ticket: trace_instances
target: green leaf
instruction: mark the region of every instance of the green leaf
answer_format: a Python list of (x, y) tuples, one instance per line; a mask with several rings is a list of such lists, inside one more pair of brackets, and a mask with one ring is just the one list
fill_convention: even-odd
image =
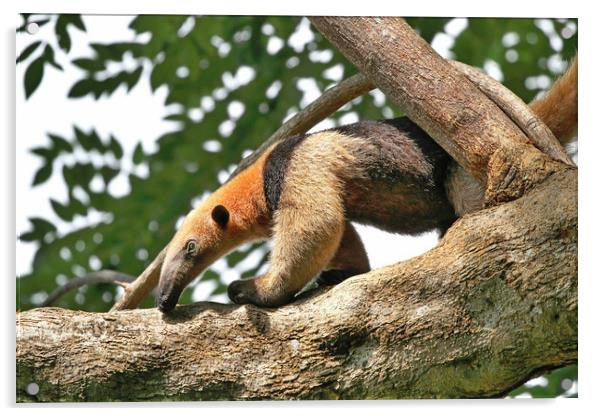
[(74, 130), (77, 142), (81, 145), (84, 150), (89, 151), (93, 149), (93, 147), (91, 143), (87, 134), (80, 129), (78, 127), (74, 126)]
[(40, 240), (39, 236), (35, 233), (32, 231), (28, 232), (26, 232), (19, 235), (19, 240), (22, 241), (27, 242), (31, 242)]
[(42, 240), (47, 233), (56, 231), (56, 227), (51, 223), (41, 218), (33, 217), (28, 219), (32, 226), (31, 231), (21, 234), (19, 237), (20, 240), (29, 242)]
[(69, 25), (72, 25), (85, 32), (85, 26), (80, 16), (75, 14), (64, 14), (59, 16), (55, 25), (55, 33), (57, 37), (59, 45), (67, 54), (70, 50), (72, 45), (70, 36), (68, 30)]
[(73, 219), (74, 213), (72, 209), (68, 206), (67, 205), (63, 205), (57, 201), (51, 198), (50, 201), (52, 207), (54, 211), (57, 215), (60, 218), (65, 221), (70, 221)]
[(92, 180), (95, 174), (94, 166), (90, 163), (76, 163), (74, 166), (75, 174), (77, 178), (77, 183), (81, 184), (87, 189), (89, 188), (89, 184)]
[(92, 129), (90, 133), (88, 135), (90, 139), (90, 141), (92, 145), (95, 150), (99, 151), (99, 153), (104, 153), (105, 149), (105, 147), (102, 141), (98, 135), (95, 129)]
[(134, 71), (130, 73), (126, 73), (127, 75), (125, 80), (127, 85), (127, 90), (130, 91), (136, 84), (139, 80), (142, 73), (142, 66), (140, 66)]
[(46, 162), (41, 168), (39, 168), (34, 177), (32, 184), (32, 186), (36, 186), (46, 181), (51, 176), (52, 172), (52, 163), (51, 163)]
[(145, 157), (141, 142), (139, 142), (136, 146), (134, 150), (133, 156), (133, 160), (134, 164), (138, 164), (142, 163)]
[(86, 28), (84, 23), (80, 15), (76, 14), (72, 14), (68, 15), (65, 16), (68, 16), (69, 23), (70, 23), (82, 31), (86, 32)]
[(50, 161), (52, 161), (55, 157), (57, 153), (52, 151), (51, 149), (43, 147), (37, 147), (30, 149), (30, 152)]
[(69, 203), (69, 209), (73, 212), (74, 216), (75, 214), (84, 215), (87, 213), (87, 208), (85, 204), (83, 202), (72, 195), (71, 195)]
[(73, 147), (70, 142), (56, 135), (49, 133), (48, 132), (48, 137), (50, 138), (54, 148), (58, 153), (63, 152), (69, 153), (73, 151)]
[(103, 166), (100, 170), (101, 175), (106, 185), (108, 185), (111, 181), (114, 178), (120, 173), (119, 169), (112, 168), (108, 166)]
[(46, 220), (38, 217), (31, 217), (33, 218), (29, 218), (29, 220), (32, 224), (34, 228), (35, 229), (43, 231), (45, 233), (49, 232), (56, 231), (56, 227), (53, 224)]
[(44, 65), (45, 61), (43, 57), (39, 57), (30, 64), (25, 73), (24, 79), (25, 95), (27, 99), (33, 94), (40, 84), (43, 76), (44, 69)]
[(94, 82), (89, 79), (82, 79), (72, 86), (68, 93), (68, 98), (76, 98), (83, 97), (92, 92), (94, 88)]
[(36, 41), (27, 46), (21, 53), (18, 57), (16, 61), (17, 64), (25, 60), (41, 45), (41, 41)]
[(67, 15), (59, 15), (59, 16), (55, 25), (55, 31), (58, 41), (59, 46), (66, 52), (68, 53), (71, 47), (71, 40), (68, 31), (67, 26), (69, 22)]
[(105, 148), (102, 142), (97, 134), (95, 130), (93, 130), (89, 133), (84, 132), (75, 126), (74, 127), (75, 134), (77, 140), (82, 147), (87, 151), (96, 150), (103, 154)]
[(70, 190), (75, 186), (76, 186), (78, 182), (78, 178), (75, 172), (75, 168), (67, 165), (64, 165), (62, 170), (63, 178), (65, 182), (65, 183)]
[(54, 50), (48, 45), (46, 45), (44, 50), (43, 57), (45, 58), (46, 62), (50, 64), (57, 69), (62, 71), (63, 70), (62, 66), (57, 63), (55, 59), (55, 57)]
[(89, 163), (87, 164), (77, 163), (73, 166), (63, 165), (63, 177), (67, 186), (70, 190), (74, 188), (77, 184), (81, 186), (89, 192), (89, 185), (95, 174), (95, 170), (93, 165)]
[(113, 136), (111, 134), (109, 144), (109, 148), (117, 160), (120, 160), (123, 156), (123, 150), (121, 145), (117, 139)]
[(86, 58), (81, 58), (71, 61), (74, 65), (84, 70), (91, 72), (95, 72), (102, 71), (104, 68), (103, 62), (98, 60)]

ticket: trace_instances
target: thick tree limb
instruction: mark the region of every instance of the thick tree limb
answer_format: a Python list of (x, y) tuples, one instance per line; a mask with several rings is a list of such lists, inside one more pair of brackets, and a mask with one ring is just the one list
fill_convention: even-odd
[(511, 91), (495, 80), (472, 66), (456, 61), (449, 61), (453, 66), (465, 75), (489, 98), (508, 115), (538, 149), (556, 160), (564, 163), (570, 166), (576, 166), (563, 147), (558, 139), (554, 135), (550, 129), (522, 100)]
[[(520, 199), (464, 217), (453, 225), (439, 245), (425, 255), (353, 278), (337, 286), (278, 309), (204, 303), (180, 307), (170, 316), (163, 316), (155, 309), (99, 314), (49, 308), (36, 309), (17, 314), (17, 396), (19, 401), (259, 399), (497, 397), (541, 371), (577, 361), (577, 177), (575, 169), (555, 174)], [(40, 390), (34, 397), (25, 393), (30, 382), (38, 384)]]

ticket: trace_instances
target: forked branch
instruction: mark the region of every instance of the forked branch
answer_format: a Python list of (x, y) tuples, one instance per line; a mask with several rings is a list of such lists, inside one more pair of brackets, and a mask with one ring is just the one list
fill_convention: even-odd
[(159, 280), (161, 268), (164, 259), (166, 248), (164, 248), (147, 267), (141, 275), (137, 277), (135, 281), (130, 284), (126, 287), (122, 296), (112, 307), (110, 311), (117, 311), (127, 309), (135, 309), (157, 285)]

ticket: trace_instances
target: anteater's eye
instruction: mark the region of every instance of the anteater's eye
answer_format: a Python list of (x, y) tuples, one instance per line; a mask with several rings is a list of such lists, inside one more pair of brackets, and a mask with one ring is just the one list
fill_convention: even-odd
[(186, 243), (186, 249), (185, 247), (186, 252), (186, 256), (189, 258), (194, 257), (197, 253), (197, 245), (196, 241), (192, 240), (191, 240)]

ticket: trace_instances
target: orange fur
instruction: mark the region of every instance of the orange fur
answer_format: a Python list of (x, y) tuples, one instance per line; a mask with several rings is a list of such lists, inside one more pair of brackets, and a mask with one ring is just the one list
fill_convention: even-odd
[(569, 142), (576, 135), (578, 118), (578, 61), (576, 56), (572, 62), (568, 70), (554, 84), (550, 90), (541, 98), (534, 101), (530, 104), (531, 108), (553, 132), (554, 134), (563, 145)]
[[(190, 213), (176, 234), (169, 246), (180, 247), (190, 235), (207, 234), (217, 239), (217, 234), (226, 234), (221, 237), (233, 241), (246, 240), (264, 236), (269, 223), (269, 216), (263, 191), (262, 170), (267, 153), (254, 164), (217, 190), (205, 201)], [(230, 211), (231, 217), (226, 229), (219, 233), (215, 231), (216, 227), (211, 221), (210, 211), (217, 205), (222, 205)]]

